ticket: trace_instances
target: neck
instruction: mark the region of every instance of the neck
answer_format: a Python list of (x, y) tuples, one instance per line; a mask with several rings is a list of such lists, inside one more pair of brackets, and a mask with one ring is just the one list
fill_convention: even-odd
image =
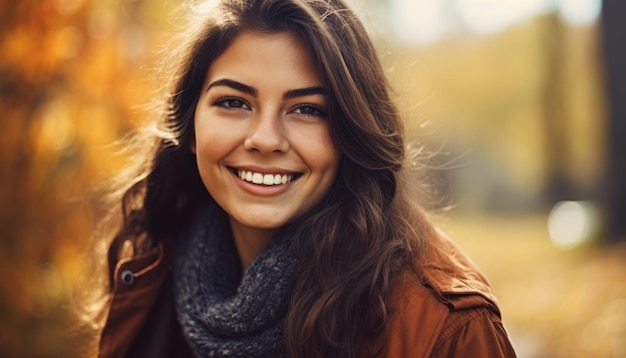
[(269, 243), (278, 231), (277, 229), (262, 229), (249, 227), (241, 224), (231, 217), (230, 222), (231, 229), (236, 247), (239, 255), (243, 270), (246, 270), (254, 260), (263, 250)]

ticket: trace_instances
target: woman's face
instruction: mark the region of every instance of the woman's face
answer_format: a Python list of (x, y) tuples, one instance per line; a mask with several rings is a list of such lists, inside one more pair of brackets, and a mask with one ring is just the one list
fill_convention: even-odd
[(236, 37), (230, 45), (210, 66), (195, 113), (195, 139), (191, 150), (196, 154), (199, 171), (204, 185), (215, 200), (231, 216), (231, 225), (246, 229), (275, 230), (296, 219), (320, 201), (330, 188), (336, 176), (340, 156), (330, 137), (325, 91), (311, 55), (300, 39), (291, 33), (268, 33), (244, 32)]

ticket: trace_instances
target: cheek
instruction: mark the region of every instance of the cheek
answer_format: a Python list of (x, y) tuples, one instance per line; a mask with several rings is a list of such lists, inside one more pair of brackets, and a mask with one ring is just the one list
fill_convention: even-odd
[(336, 149), (329, 145), (321, 150), (316, 152), (316, 158), (317, 158), (313, 164), (319, 169), (324, 171), (326, 175), (330, 175), (334, 177), (337, 170), (338, 165), (339, 161), (339, 155), (336, 150)]
[(328, 169), (333, 169), (336, 171), (339, 161), (340, 155), (337, 148), (333, 142), (330, 135), (326, 129), (324, 132), (319, 135), (320, 140), (318, 141), (318, 145), (316, 149), (319, 165), (326, 167)]
[(197, 159), (199, 167), (203, 167), (205, 168), (217, 161), (226, 144), (224, 141), (224, 137), (219, 135), (215, 131), (208, 128), (199, 128), (195, 133), (195, 138), (193, 146)]
[(321, 132), (301, 138), (302, 149), (306, 151), (306, 160), (311, 169), (318, 172), (321, 181), (325, 184), (333, 181), (337, 173), (340, 159), (340, 154), (326, 130)]
[(232, 131), (225, 128), (219, 125), (218, 121), (212, 120), (203, 120), (201, 121), (196, 121), (195, 125), (194, 136), (195, 147), (197, 152), (211, 152), (218, 151), (225, 146), (232, 142)]

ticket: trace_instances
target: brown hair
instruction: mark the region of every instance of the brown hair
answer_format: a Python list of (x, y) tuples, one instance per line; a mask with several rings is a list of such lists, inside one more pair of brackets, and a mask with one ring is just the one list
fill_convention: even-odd
[(122, 202), (121, 222), (115, 228), (109, 251), (110, 264), (114, 263), (118, 247), (124, 239), (135, 240), (138, 248), (151, 246), (160, 240), (175, 236), (184, 227), (197, 198), (205, 193), (190, 146), (193, 136), (194, 113), (205, 75), (210, 65), (226, 48), (235, 36), (244, 31), (278, 32), (289, 31), (299, 36), (310, 48), (328, 91), (330, 133), (342, 157), (337, 179), (324, 200), (300, 219), (294, 242), (300, 262), (287, 320), (286, 343), (289, 357), (355, 357), (361, 355), (364, 343), (381, 334), (389, 313), (386, 302), (395, 272), (415, 261), (420, 249), (422, 231), (432, 230), (421, 210), (409, 200), (405, 192), (404, 167), (405, 152), (402, 123), (391, 99), (389, 85), (372, 43), (357, 17), (341, 0), (222, 0), (190, 5), (188, 21), (183, 24), (184, 31), (174, 40), (178, 47), (167, 57), (163, 71), (168, 78), (153, 131), (143, 131), (142, 156), (131, 170), (133, 181), (128, 182), (127, 176), (116, 200)]

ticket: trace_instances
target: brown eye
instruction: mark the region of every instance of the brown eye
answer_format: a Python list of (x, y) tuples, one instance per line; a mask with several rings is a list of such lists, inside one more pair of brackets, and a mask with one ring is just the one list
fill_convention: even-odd
[(226, 98), (221, 98), (217, 101), (215, 103), (216, 106), (218, 106), (230, 109), (250, 109), (250, 108), (242, 99), (234, 97), (228, 97)]
[(300, 114), (307, 116), (325, 117), (326, 116), (324, 112), (318, 107), (313, 105), (308, 104), (304, 104), (297, 107), (293, 110), (293, 113)]

